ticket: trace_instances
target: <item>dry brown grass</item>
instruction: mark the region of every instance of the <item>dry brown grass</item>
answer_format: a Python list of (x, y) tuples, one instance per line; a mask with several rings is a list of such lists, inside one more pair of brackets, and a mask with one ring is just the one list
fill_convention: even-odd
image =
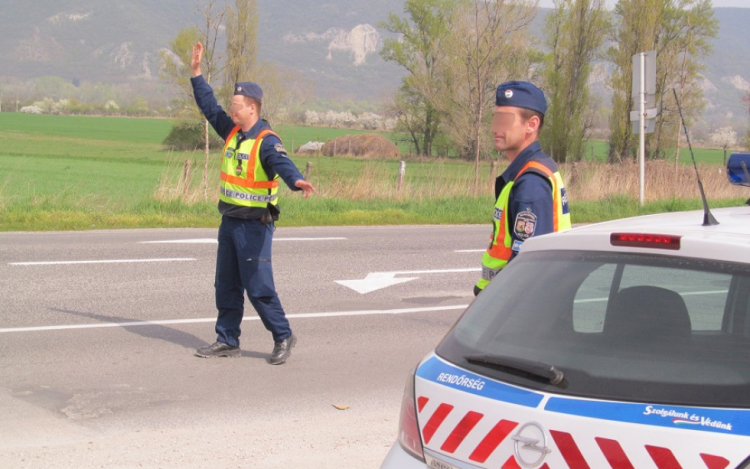
[[(318, 196), (353, 200), (390, 199), (423, 199), (471, 196), (473, 177), (471, 172), (457, 173), (454, 167), (438, 163), (427, 167), (417, 176), (407, 163), (407, 174), (402, 191), (398, 191), (398, 176), (391, 167), (375, 161), (365, 164), (358, 176), (331, 173), (319, 176)], [(580, 162), (575, 164), (563, 164), (560, 168), (570, 199), (574, 201), (595, 201), (614, 196), (639, 197), (638, 165), (634, 163), (610, 164)], [(694, 199), (700, 196), (693, 167), (661, 161), (651, 161), (646, 163), (645, 197), (647, 201), (678, 199)], [(699, 165), (698, 169), (707, 195), (710, 199), (727, 199), (748, 197), (748, 188), (729, 185), (724, 168), (714, 165)], [(490, 178), (489, 167), (484, 166), (479, 196), (491, 195), (494, 191), (494, 181)], [(498, 175), (505, 167), (499, 166)]]
[[(635, 198), (639, 198), (639, 187), (638, 164), (630, 162), (613, 165), (598, 163), (581, 162), (573, 164), (562, 165), (561, 171), (571, 200), (592, 201), (615, 195), (623, 195)], [(676, 165), (670, 162), (660, 161), (648, 161), (645, 165), (645, 197), (647, 201), (674, 199), (694, 199), (700, 196), (693, 165)], [(724, 199), (748, 197), (748, 188), (730, 185), (727, 180), (726, 172), (723, 167), (714, 165), (697, 165), (706, 194), (709, 199)]]
[[(199, 157), (189, 158), (183, 161), (170, 156), (168, 164), (164, 169), (154, 192), (154, 198), (161, 202), (172, 202), (179, 201), (188, 205), (192, 205), (203, 202), (212, 201), (218, 198), (219, 176), (220, 169), (216, 159), (209, 165), (207, 187), (203, 186), (202, 179), (203, 167), (199, 164), (195, 164), (194, 160)], [(202, 157), (202, 153), (193, 152), (193, 154)]]
[[(378, 199), (389, 200), (422, 200), (473, 197), (473, 165), (444, 161), (421, 162), (407, 161), (405, 182), (399, 192), (398, 167), (393, 160), (365, 159), (355, 170), (352, 165), (313, 165), (311, 181), (316, 187), (315, 197), (361, 201)], [(574, 164), (563, 164), (560, 168), (571, 201), (595, 201), (615, 196), (623, 196), (635, 199), (639, 198), (638, 165), (631, 162), (612, 165), (601, 163), (579, 162)], [(165, 170), (154, 195), (157, 200), (165, 202), (178, 200), (189, 205), (216, 199), (218, 195), (219, 173), (218, 162), (209, 171), (208, 190), (204, 190), (199, 177), (203, 167), (185, 168), (185, 162), (174, 159)], [(682, 165), (661, 161), (648, 161), (646, 165), (646, 180), (645, 193), (647, 201), (699, 198), (699, 193), (693, 165)], [(711, 199), (747, 198), (750, 194), (747, 188), (729, 185), (723, 166), (698, 165), (706, 194)], [(490, 173), (490, 165), (485, 163), (480, 168), (480, 187), (479, 196), (491, 198), (494, 191), (494, 181)], [(508, 161), (496, 168), (497, 174), (502, 174)], [(281, 191), (287, 190), (282, 182)]]
[(359, 172), (354, 175), (346, 171), (339, 171), (334, 168), (316, 173), (313, 179), (317, 197), (338, 198), (350, 200), (365, 200), (382, 199), (391, 200), (414, 199), (418, 200), (451, 197), (465, 197), (472, 186), (473, 177), (468, 174), (458, 173), (454, 169), (441, 163), (424, 165), (416, 171), (408, 162), (403, 186), (399, 192), (399, 175), (393, 164), (387, 164), (382, 161), (367, 161), (362, 166)]

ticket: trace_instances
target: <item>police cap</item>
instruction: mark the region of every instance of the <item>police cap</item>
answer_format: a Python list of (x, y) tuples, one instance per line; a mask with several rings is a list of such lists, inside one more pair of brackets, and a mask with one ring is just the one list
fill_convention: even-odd
[(262, 102), (263, 92), (259, 85), (253, 82), (238, 82), (235, 84), (234, 95), (240, 95), (252, 98), (258, 101), (258, 102)]
[(531, 83), (523, 81), (508, 81), (499, 85), (497, 89), (496, 100), (496, 106), (509, 106), (528, 109), (539, 112), (544, 115), (547, 109), (547, 104), (543, 91)]

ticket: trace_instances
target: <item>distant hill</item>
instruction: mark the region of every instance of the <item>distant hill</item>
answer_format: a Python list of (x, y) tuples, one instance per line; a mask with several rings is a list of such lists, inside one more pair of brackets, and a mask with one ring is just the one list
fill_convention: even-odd
[[(4, 32), (0, 47), (0, 76), (26, 78), (55, 75), (71, 80), (117, 83), (159, 80), (159, 49), (165, 48), (180, 28), (191, 23), (196, 3), (184, 0), (119, 0), (113, 3), (94, 0), (35, 0), (31, 2), (0, 0), (0, 30)], [(301, 71), (315, 83), (317, 96), (338, 100), (380, 100), (387, 97), (397, 88), (404, 73), (399, 67), (381, 60), (378, 51), (387, 32), (376, 28), (392, 11), (402, 16), (404, 0), (324, 0), (318, 3), (295, 0), (259, 0), (259, 38), (260, 58)], [(746, 38), (747, 26), (750, 22), (750, 8), (716, 8), (715, 15), (720, 22), (720, 35), (714, 42), (714, 53), (706, 62), (706, 94), (708, 102), (705, 118), (716, 126), (729, 121), (746, 125), (748, 118), (740, 98), (750, 87), (750, 42)], [(533, 29), (540, 36), (544, 17), (550, 10), (541, 9)]]
[[(0, 76), (29, 78), (55, 74), (73, 80), (119, 83), (127, 81), (159, 79), (159, 50), (166, 47), (180, 28), (191, 24), (195, 3), (183, 0), (120, 0), (116, 2), (104, 2), (93, 0), (35, 0), (31, 2), (0, 0), (0, 26), (4, 40), (0, 42)], [(260, 58), (302, 71), (317, 84), (317, 92), (324, 97), (357, 100), (377, 99), (398, 86), (403, 73), (397, 66), (384, 62), (378, 55), (381, 37), (375, 26), (387, 18), (389, 11), (402, 11), (403, 0), (380, 0), (376, 2), (357, 0), (331, 0), (317, 4), (288, 0), (259, 0), (259, 38)]]

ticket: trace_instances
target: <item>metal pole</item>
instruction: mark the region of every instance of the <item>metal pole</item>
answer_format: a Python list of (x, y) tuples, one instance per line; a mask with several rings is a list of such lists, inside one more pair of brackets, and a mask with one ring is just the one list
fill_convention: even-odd
[(645, 108), (646, 104), (645, 75), (645, 53), (640, 53), (640, 116), (639, 123), (640, 127), (639, 138), (639, 178), (640, 200), (640, 205), (643, 206), (645, 199), (644, 183), (645, 177), (645, 143), (646, 123)]

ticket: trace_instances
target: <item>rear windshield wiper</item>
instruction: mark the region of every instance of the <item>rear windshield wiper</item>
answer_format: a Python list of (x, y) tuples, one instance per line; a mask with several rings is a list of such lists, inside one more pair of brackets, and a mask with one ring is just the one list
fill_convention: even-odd
[(499, 367), (508, 368), (530, 374), (534, 376), (546, 379), (553, 385), (558, 385), (562, 383), (564, 378), (563, 372), (551, 365), (541, 362), (510, 356), (488, 355), (471, 355), (464, 358), (470, 363), (493, 368)]

